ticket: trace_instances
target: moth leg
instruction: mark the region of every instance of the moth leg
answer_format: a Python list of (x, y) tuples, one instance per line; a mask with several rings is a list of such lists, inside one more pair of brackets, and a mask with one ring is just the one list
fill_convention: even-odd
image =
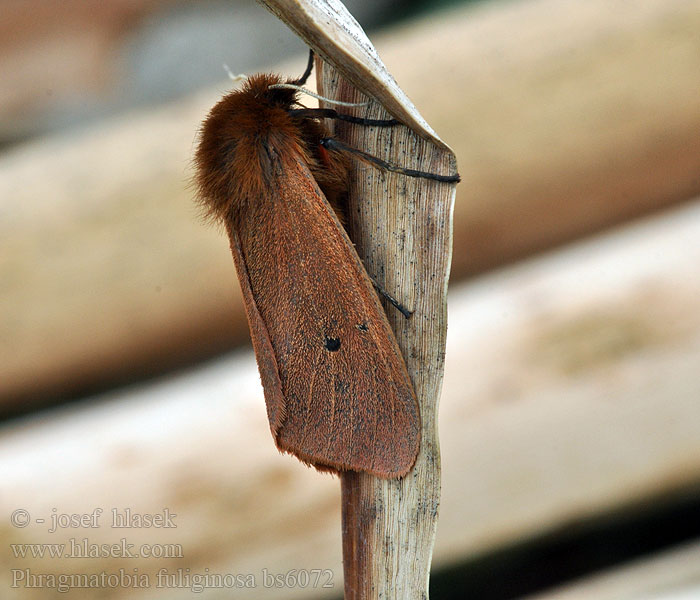
[(414, 311), (409, 310), (400, 303), (392, 296), (382, 288), (372, 276), (369, 276), (372, 282), (378, 293), (389, 301), (406, 319), (410, 319)]
[(339, 141), (332, 138), (327, 137), (320, 140), (320, 145), (328, 150), (342, 151), (347, 152), (362, 161), (384, 170), (395, 172), (408, 176), (433, 180), (441, 182), (456, 183), (460, 181), (460, 174), (450, 175), (443, 175), (412, 169), (408, 169), (394, 165), (357, 149), (351, 147)]
[(312, 71), (314, 63), (314, 53), (311, 48), (309, 51), (309, 56), (307, 66), (302, 76), (298, 79), (292, 82), (296, 85), (303, 86), (306, 82)]
[(389, 127), (402, 124), (396, 119), (368, 119), (339, 113), (333, 109), (325, 108), (303, 108), (301, 109), (293, 109), (287, 112), (291, 117), (312, 118), (326, 118), (344, 121), (351, 123), (369, 126)]

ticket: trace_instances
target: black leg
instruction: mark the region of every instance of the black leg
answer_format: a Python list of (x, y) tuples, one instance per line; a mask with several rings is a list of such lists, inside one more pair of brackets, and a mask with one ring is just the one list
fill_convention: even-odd
[(443, 175), (411, 169), (408, 169), (391, 164), (371, 155), (349, 146), (332, 138), (323, 138), (320, 143), (325, 149), (348, 152), (362, 160), (382, 169), (402, 174), (407, 176), (421, 178), (450, 183), (458, 183), (461, 177), (457, 174), (453, 175)]
[(292, 82), (295, 85), (301, 86), (305, 84), (312, 71), (314, 62), (314, 53), (311, 48), (309, 51), (309, 57), (306, 69), (300, 78)]
[(355, 124), (384, 127), (395, 126), (401, 123), (395, 119), (388, 119), (384, 120), (374, 119), (368, 119), (339, 113), (333, 109), (319, 108), (306, 108), (302, 109), (296, 109), (290, 110), (288, 114), (293, 117), (312, 118), (327, 118), (349, 122)]
[(387, 292), (370, 276), (372, 282), (378, 293), (389, 301), (406, 319), (410, 319), (413, 314), (413, 311), (411, 311), (406, 308), (401, 304), (392, 296)]

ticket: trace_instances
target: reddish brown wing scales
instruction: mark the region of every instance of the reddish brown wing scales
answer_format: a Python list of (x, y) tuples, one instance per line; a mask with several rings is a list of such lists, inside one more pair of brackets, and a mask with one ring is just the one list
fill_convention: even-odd
[(414, 392), (399, 350), (372, 285), (350, 241), (301, 158), (295, 155), (284, 161), (284, 168), (274, 179), (271, 197), (248, 202), (228, 231), (245, 301), (273, 434), (279, 448), (318, 468), (329, 470), (358, 470), (389, 478), (405, 475), (414, 463), (419, 446), (420, 420)]

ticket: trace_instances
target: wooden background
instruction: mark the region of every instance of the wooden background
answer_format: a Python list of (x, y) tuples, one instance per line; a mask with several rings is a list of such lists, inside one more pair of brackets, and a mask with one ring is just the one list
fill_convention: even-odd
[[(434, 129), (457, 151), (463, 182), (458, 188), (446, 371), (440, 418), (444, 468), (442, 507), (434, 559), (436, 569), (619, 508), (696, 490), (700, 479), (700, 310), (700, 204), (700, 1), (652, 0), (641, 2), (522, 0), (459, 9), (394, 29), (374, 41), (388, 68)], [(132, 114), (89, 129), (37, 141), (0, 156), (0, 398), (5, 412), (23, 411), (109, 384), (160, 374), (247, 342), (247, 333), (226, 239), (198, 221), (187, 185), (196, 126), (227, 84), (166, 107)], [(252, 355), (243, 349), (212, 364), (4, 426), (0, 433), (0, 502), (5, 515), (22, 506), (34, 515), (128, 506), (145, 513), (169, 509), (181, 516), (176, 531), (130, 530), (129, 543), (182, 543), (184, 559), (80, 561), (9, 559), (9, 568), (56, 572), (85, 572), (136, 567), (152, 576), (161, 567), (243, 573), (325, 567), (335, 570), (335, 594), (341, 589), (338, 483), (277, 455), (271, 443)], [(604, 576), (547, 598), (621, 598), (698, 583), (697, 543), (626, 571)], [(64, 531), (50, 535), (37, 524), (21, 529), (0, 527), (7, 542), (59, 542), (86, 532)], [(258, 589), (250, 598), (323, 597), (324, 590)], [(108, 589), (106, 597), (178, 597), (176, 591), (152, 588), (145, 590)], [(8, 598), (46, 598), (47, 590), (8, 589)], [(96, 543), (123, 538), (105, 526), (89, 533)], [(300, 71), (297, 62), (274, 67), (285, 74)]]

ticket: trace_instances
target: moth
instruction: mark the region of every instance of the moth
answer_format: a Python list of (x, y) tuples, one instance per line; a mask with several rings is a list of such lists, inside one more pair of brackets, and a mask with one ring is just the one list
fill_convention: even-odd
[(312, 73), (313, 53), (303, 77), (286, 81), (274, 74), (251, 75), (240, 89), (225, 95), (211, 110), (203, 124), (195, 157), (197, 194), (208, 215), (221, 222), (228, 234), (264, 392), (271, 431), (277, 448), (324, 472), (363, 471), (384, 478), (402, 477), (412, 468), (419, 450), (421, 421), (417, 400), (406, 366), (373, 284), (344, 229), (343, 209), (354, 154), (383, 168), (454, 183), (460, 178), (398, 169), (330, 138), (323, 119), (340, 119), (363, 125), (393, 126), (399, 124), (392, 120), (369, 120), (340, 114), (332, 109), (307, 109), (298, 102), (298, 89)]

